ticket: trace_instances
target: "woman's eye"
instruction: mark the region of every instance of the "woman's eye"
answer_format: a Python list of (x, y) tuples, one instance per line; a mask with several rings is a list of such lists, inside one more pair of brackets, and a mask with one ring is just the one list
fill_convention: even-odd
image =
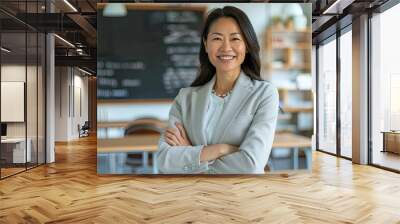
[(217, 37), (216, 37), (211, 40), (223, 40), (221, 38)]
[(231, 40), (235, 41), (239, 41), (241, 39), (239, 38), (234, 38)]

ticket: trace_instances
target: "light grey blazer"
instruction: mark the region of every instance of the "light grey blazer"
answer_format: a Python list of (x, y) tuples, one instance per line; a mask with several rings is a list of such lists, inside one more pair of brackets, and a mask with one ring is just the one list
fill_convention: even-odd
[(216, 127), (214, 138), (212, 140), (212, 144), (221, 143), (235, 145), (239, 145), (239, 151), (219, 158), (215, 160), (206, 162), (200, 162), (200, 153), (203, 147), (210, 144), (211, 140), (206, 141), (205, 127), (207, 107), (209, 102), (209, 94), (215, 82), (215, 77), (203, 86), (195, 87), (182, 88), (175, 99), (170, 111), (168, 125), (170, 127), (175, 127), (175, 122), (180, 122), (184, 127), (193, 145), (194, 146), (171, 146), (167, 143), (162, 134), (159, 143), (159, 149), (157, 159), (160, 173), (176, 174), (195, 173), (238, 174), (263, 174), (271, 151), (278, 114), (279, 97), (276, 88), (266, 81), (262, 81), (252, 80), (242, 72), (239, 77), (233, 89), (229, 100), (225, 106)]

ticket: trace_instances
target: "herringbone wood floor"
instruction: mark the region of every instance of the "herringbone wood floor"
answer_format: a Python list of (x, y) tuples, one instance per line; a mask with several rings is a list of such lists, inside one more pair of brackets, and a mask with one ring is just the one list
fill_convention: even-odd
[(0, 223), (173, 223), (374, 223), (400, 223), (400, 175), (372, 167), (355, 165), (348, 161), (318, 152), (314, 154), (313, 172), (283, 175), (247, 176), (187, 176), (183, 177), (121, 176), (96, 176), (96, 141), (94, 137), (56, 146), (56, 163), (40, 167), (7, 179), (0, 181)]

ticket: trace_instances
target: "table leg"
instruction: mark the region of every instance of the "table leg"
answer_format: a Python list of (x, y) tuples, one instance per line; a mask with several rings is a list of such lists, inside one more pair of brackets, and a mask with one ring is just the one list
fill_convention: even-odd
[(293, 169), (297, 170), (298, 168), (298, 148), (293, 148), (292, 151), (292, 163)]
[(158, 169), (157, 158), (158, 154), (157, 152), (153, 152), (153, 174), (158, 174)]
[(115, 174), (117, 170), (115, 169), (117, 169), (116, 162), (116, 153), (109, 153), (109, 173), (113, 174), (113, 173)]
[(311, 170), (312, 166), (312, 149), (310, 148), (304, 148), (304, 152), (306, 157), (306, 165), (308, 170)]
[(148, 152), (143, 152), (142, 155), (142, 163), (145, 170), (147, 170), (148, 166)]
[(380, 152), (385, 152), (386, 150), (386, 142), (385, 133), (383, 133), (383, 150)]

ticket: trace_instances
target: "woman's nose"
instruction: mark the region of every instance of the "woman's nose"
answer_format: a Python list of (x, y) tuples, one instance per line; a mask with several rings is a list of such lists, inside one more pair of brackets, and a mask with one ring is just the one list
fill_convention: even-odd
[(230, 41), (228, 40), (224, 40), (222, 46), (221, 45), (221, 50), (226, 51), (228, 51), (232, 49), (231, 46)]

